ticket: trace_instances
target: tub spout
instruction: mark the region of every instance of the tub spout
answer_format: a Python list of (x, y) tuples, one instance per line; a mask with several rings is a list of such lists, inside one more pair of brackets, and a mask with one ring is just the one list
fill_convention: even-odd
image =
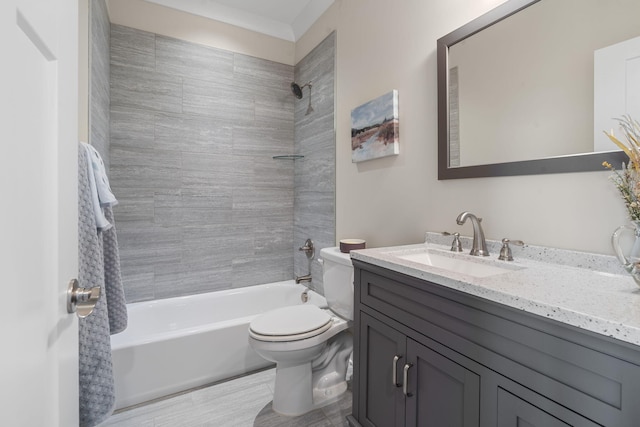
[(304, 283), (308, 283), (312, 281), (311, 273), (306, 275), (300, 276), (296, 276), (295, 279), (296, 284)]

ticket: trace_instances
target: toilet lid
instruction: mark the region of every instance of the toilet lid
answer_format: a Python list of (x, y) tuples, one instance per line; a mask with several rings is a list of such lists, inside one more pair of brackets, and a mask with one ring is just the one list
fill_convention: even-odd
[(331, 316), (326, 312), (314, 305), (309, 304), (285, 307), (270, 311), (255, 318), (250, 324), (250, 330), (256, 334), (264, 336), (280, 337), (305, 334), (320, 329), (325, 329), (331, 324)]

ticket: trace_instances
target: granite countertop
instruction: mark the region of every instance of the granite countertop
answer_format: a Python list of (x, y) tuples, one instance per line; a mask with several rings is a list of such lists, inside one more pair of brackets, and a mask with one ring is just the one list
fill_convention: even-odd
[[(485, 259), (468, 255), (468, 249), (457, 255), (475, 262), (488, 262), (495, 265), (504, 265), (509, 271), (487, 277), (474, 277), (399, 258), (398, 255), (420, 252), (425, 247), (449, 252), (451, 237), (446, 238), (447, 244), (443, 244), (445, 240), (438, 233), (427, 233), (426, 243), (422, 244), (351, 251), (352, 258), (454, 289), (511, 307), (561, 322), (636, 345), (640, 345), (640, 289), (633, 280), (621, 267), (615, 257), (533, 246), (513, 247), (515, 262), (497, 261), (500, 246), (499, 242), (487, 241), (491, 255)], [(471, 246), (467, 238), (463, 238), (464, 249)]]

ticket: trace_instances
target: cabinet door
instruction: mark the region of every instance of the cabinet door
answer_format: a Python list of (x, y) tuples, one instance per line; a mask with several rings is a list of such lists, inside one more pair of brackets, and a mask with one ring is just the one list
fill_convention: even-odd
[(406, 389), (406, 412), (407, 426), (434, 427), (478, 427), (480, 422), (480, 380), (479, 375), (423, 345), (408, 338), (407, 343), (408, 367), (408, 383)]
[(406, 361), (405, 355), (406, 337), (401, 333), (366, 314), (361, 313), (360, 344), (361, 348), (359, 364), (360, 379), (359, 390), (359, 422), (366, 427), (383, 427), (404, 426), (404, 399), (401, 390), (402, 382), (401, 368)]
[[(593, 427), (597, 425), (575, 413), (567, 411), (567, 419), (563, 420), (548, 413), (502, 388), (498, 388), (498, 418), (497, 427), (565, 427), (569, 426), (580, 427), (586, 426)], [(558, 409), (561, 409), (558, 405)]]

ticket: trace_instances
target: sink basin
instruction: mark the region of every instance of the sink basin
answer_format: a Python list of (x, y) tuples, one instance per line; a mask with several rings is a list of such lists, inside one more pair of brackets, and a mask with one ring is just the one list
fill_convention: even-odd
[(480, 278), (488, 277), (506, 273), (524, 268), (524, 267), (512, 264), (502, 261), (498, 261), (451, 252), (427, 248), (406, 252), (401, 252), (397, 254), (389, 253), (397, 258), (419, 264), (465, 275)]

